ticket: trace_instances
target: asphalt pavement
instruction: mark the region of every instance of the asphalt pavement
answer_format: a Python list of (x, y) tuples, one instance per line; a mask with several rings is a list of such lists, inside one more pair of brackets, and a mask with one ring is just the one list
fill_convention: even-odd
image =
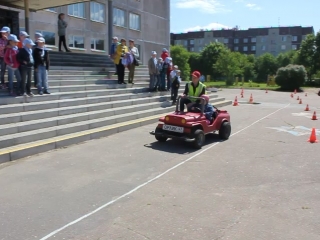
[[(222, 90), (219, 95), (233, 100), (236, 94), (241, 105), (224, 107), (231, 113), (232, 135), (228, 141), (220, 142), (216, 135), (207, 136), (206, 146), (197, 152), (185, 143), (175, 141), (159, 144), (148, 132), (154, 129), (156, 123), (100, 139), (42, 154), (18, 161), (0, 165), (0, 239), (5, 240), (53, 239), (96, 240), (114, 240), (118, 239), (133, 240), (147, 239), (164, 240), (174, 239), (183, 240), (207, 240), (217, 239), (246, 240), (286, 240), (297, 239), (316, 240), (320, 239), (320, 197), (319, 193), (320, 183), (320, 143), (307, 143), (313, 127), (320, 129), (319, 121), (311, 121), (311, 114), (316, 110), (320, 113), (320, 98), (311, 91), (306, 98), (301, 92), (302, 104), (290, 97), (290, 93), (283, 93), (245, 90), (244, 98), (240, 98), (240, 90)], [(256, 104), (247, 104), (251, 92)], [(310, 113), (303, 111), (307, 103), (311, 109)]]

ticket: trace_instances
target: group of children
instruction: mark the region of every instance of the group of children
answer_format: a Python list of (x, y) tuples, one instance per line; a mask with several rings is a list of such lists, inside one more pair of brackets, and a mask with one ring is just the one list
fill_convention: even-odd
[[(0, 50), (0, 59), (3, 55), (1, 70), (1, 78), (2, 88), (7, 88), (4, 84), (4, 72), (6, 68), (8, 69), (9, 95), (14, 96), (18, 95), (19, 96), (32, 97), (33, 93), (31, 91), (31, 83), (32, 69), (34, 69), (34, 75), (35, 85), (38, 89), (38, 93), (41, 95), (50, 93), (48, 89), (48, 72), (50, 63), (48, 49), (45, 48), (45, 40), (41, 34), (42, 33), (36, 33), (36, 43), (33, 42), (25, 31), (21, 31), (18, 39), (16, 35), (10, 33), (10, 27), (4, 27), (1, 29)], [(17, 82), (16, 93), (14, 93), (14, 89), (13, 82), (15, 76)]]

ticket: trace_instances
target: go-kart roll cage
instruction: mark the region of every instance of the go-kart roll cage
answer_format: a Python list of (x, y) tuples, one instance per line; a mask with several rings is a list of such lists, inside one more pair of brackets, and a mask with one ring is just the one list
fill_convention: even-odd
[[(180, 112), (180, 103), (181, 99), (186, 98), (191, 99), (200, 100), (201, 105), (200, 114), (201, 117), (204, 113), (204, 108), (206, 100), (204, 98), (200, 97), (187, 96), (183, 97), (184, 96), (179, 96), (176, 103), (176, 112)], [(215, 107), (213, 107), (217, 110), (219, 110)]]

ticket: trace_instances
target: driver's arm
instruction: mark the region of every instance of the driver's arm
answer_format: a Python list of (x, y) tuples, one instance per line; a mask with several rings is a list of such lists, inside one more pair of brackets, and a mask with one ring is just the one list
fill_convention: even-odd
[(185, 91), (184, 89), (183, 95), (187, 95), (189, 90), (188, 89), (188, 84), (185, 85)]

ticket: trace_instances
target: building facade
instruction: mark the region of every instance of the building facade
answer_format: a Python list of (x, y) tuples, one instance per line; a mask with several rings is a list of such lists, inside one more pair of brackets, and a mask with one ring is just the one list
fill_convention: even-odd
[(181, 45), (192, 52), (201, 52), (206, 45), (212, 42), (219, 42), (225, 44), (231, 51), (238, 51), (245, 54), (252, 54), (259, 56), (267, 52), (276, 55), (292, 50), (296, 50), (300, 48), (301, 42), (305, 39), (308, 34), (314, 34), (314, 27), (307, 27), (295, 26), (293, 27), (281, 27), (259, 28), (250, 28), (246, 30), (232, 29), (227, 29), (207, 31), (190, 32), (186, 33), (176, 34), (171, 33), (171, 45)]
[[(30, 36), (34, 36), (34, 32), (41, 32), (44, 36), (49, 47), (54, 50), (58, 50), (57, 22), (59, 13), (65, 13), (68, 24), (67, 33), (67, 43), (73, 52), (80, 52), (98, 54), (109, 54), (110, 42), (111, 36), (108, 30), (111, 24), (112, 34), (118, 38), (133, 39), (141, 53), (141, 60), (144, 64), (151, 55), (151, 51), (161, 51), (164, 47), (168, 48), (170, 45), (170, 0), (112, 0), (112, 11), (109, 7), (110, 0), (98, 0), (88, 2), (73, 4), (30, 13)], [(17, 12), (19, 26), (19, 30), (25, 30), (25, 16), (24, 11), (10, 8), (3, 8), (2, 11), (7, 11), (10, 16)], [(18, 34), (17, 26), (15, 27), (13, 33)], [(111, 23), (109, 23), (110, 13), (113, 15)], [(0, 16), (0, 23), (5, 26), (5, 20), (2, 21)]]

